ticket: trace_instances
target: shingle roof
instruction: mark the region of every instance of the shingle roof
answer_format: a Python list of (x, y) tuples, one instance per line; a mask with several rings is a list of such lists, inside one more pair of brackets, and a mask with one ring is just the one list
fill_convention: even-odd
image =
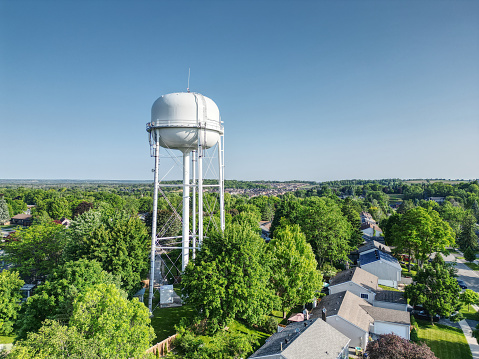
[(386, 302), (402, 304), (407, 304), (407, 300), (404, 298), (404, 294), (405, 293), (396, 291), (381, 290), (377, 292), (375, 297), (375, 301), (379, 301)]
[(396, 310), (370, 306), (361, 305), (362, 310), (363, 309), (376, 321), (388, 322), (401, 324), (410, 325), (410, 316), (409, 312), (405, 311)]
[(21, 213), (23, 214), (18, 214), (12, 217), (12, 219), (20, 219), (18, 220), (25, 219), (29, 219), (33, 217), (33, 216), (29, 214), (25, 214)]
[[(258, 358), (270, 355), (281, 355), (282, 358), (289, 359), (307, 359), (311, 358), (328, 359), (336, 359), (344, 347), (348, 346), (350, 339), (327, 323), (319, 319), (306, 320), (307, 326), (304, 325), (305, 322), (299, 323), (294, 323), (287, 326), (282, 332), (273, 334), (262, 347), (255, 352), (250, 358)], [(284, 343), (281, 350), (281, 343)], [(285, 344), (286, 339), (289, 341)]]
[(390, 255), (390, 254), (377, 250), (371, 252), (363, 254), (360, 254), (359, 260), (361, 265), (365, 265), (371, 263), (382, 260), (382, 261), (387, 262), (391, 264), (399, 269), (401, 269), (400, 265), (397, 259)]
[(345, 270), (339, 273), (334, 277), (330, 281), (330, 286), (332, 286), (351, 281), (367, 289), (376, 290), (378, 289), (378, 277), (358, 267), (356, 267), (351, 269)]
[(360, 253), (373, 249), (379, 249), (385, 252), (391, 253), (391, 251), (390, 247), (387, 246), (374, 240), (370, 241), (369, 241), (362, 245), (358, 247), (358, 253)]
[(326, 317), (337, 315), (348, 321), (366, 332), (369, 332), (369, 325), (374, 321), (372, 317), (365, 312), (362, 306), (371, 306), (367, 301), (348, 291), (345, 291), (333, 294), (323, 297), (318, 307), (313, 310), (312, 317), (321, 317), (322, 308), (326, 308)]

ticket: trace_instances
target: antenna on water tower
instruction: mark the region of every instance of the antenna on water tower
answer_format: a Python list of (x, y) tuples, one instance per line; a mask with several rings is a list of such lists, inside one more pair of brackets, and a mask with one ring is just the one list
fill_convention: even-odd
[[(188, 92), (163, 95), (154, 102), (151, 111), (151, 122), (147, 123), (152, 155), (155, 159), (151, 251), (151, 259), (148, 309), (153, 312), (152, 300), (155, 286), (178, 283), (180, 271), (172, 254), (181, 249), (181, 268), (182, 273), (185, 269), (192, 250), (193, 256), (200, 247), (207, 230), (218, 226), (214, 217), (215, 211), (219, 207), (219, 230), (225, 230), (224, 195), (224, 130), (217, 105), (209, 98), (198, 93), (189, 93), (189, 76), (188, 79)], [(164, 149), (176, 161), (178, 157), (170, 152), (176, 149), (182, 153), (182, 174), (183, 180), (181, 184), (163, 183), (159, 178), (160, 147)], [(182, 187), (182, 215), (179, 214), (161, 188)], [(157, 231), (158, 209), (158, 196), (160, 192), (165, 202), (171, 207), (171, 214), (161, 230)], [(165, 235), (175, 219), (182, 219), (182, 235)], [(204, 184), (204, 177), (210, 175), (208, 184)], [(211, 200), (217, 200), (220, 206), (212, 205)], [(207, 191), (213, 191), (219, 194), (210, 194), (204, 196)], [(190, 198), (193, 202), (191, 217), (190, 214)], [(204, 231), (204, 221), (208, 225)], [(193, 224), (190, 229), (190, 216)], [(190, 187), (194, 195), (190, 196)], [(167, 259), (172, 263), (164, 263)], [(205, 160), (207, 165), (202, 167)], [(212, 162), (217, 159), (216, 165)]]
[(188, 80), (187, 92), (190, 93), (190, 69), (189, 67)]

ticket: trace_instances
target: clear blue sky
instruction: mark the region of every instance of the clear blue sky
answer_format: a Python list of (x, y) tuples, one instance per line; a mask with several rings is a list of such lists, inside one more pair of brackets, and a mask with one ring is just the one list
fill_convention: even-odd
[(116, 0), (50, 1), (0, 0), (0, 179), (152, 179), (153, 160), (150, 156), (145, 126), (150, 120), (151, 104), (162, 94), (186, 90), (189, 66), (191, 70), (190, 88), (211, 98), (218, 104), (225, 127), (226, 179), (307, 180), (397, 178), (479, 178), (479, 1), (402, 0), (275, 1), (120, 1)]

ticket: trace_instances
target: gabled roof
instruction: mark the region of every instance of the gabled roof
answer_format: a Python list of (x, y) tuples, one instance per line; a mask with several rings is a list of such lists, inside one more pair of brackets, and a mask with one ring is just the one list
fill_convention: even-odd
[(29, 214), (27, 214), (21, 213), (23, 214), (18, 214), (10, 218), (15, 219), (21, 220), (26, 219), (31, 219), (33, 216)]
[(384, 252), (392, 253), (390, 247), (387, 246), (381, 243), (374, 240), (371, 240), (362, 245), (358, 247), (358, 252), (360, 253), (373, 249), (378, 249), (383, 251)]
[(410, 325), (410, 313), (406, 311), (396, 310), (370, 306), (363, 306), (362, 304), (361, 308), (367, 312), (375, 321), (387, 322), (408, 325)]
[(318, 307), (313, 310), (313, 316), (316, 317), (321, 316), (322, 309), (326, 308), (326, 317), (337, 315), (365, 331), (365, 332), (369, 332), (369, 325), (375, 321), (373, 319), (361, 306), (371, 306), (367, 301), (348, 291), (344, 291), (323, 297)]
[(327, 359), (336, 359), (339, 355), (343, 348), (349, 345), (350, 339), (327, 323), (320, 319), (313, 319), (305, 322), (289, 324), (283, 331), (273, 334), (262, 347), (255, 352), (250, 358), (258, 358), (266, 356), (280, 355), (283, 359), (308, 359), (312, 358)]
[(382, 231), (377, 224), (369, 223), (368, 222), (361, 224), (360, 229), (360, 230), (364, 230), (368, 228), (372, 228), (373, 229), (377, 231), (375, 232), (381, 232), (382, 234)]
[(401, 269), (401, 267), (397, 259), (387, 253), (385, 253), (379, 250), (374, 251), (363, 254), (362, 255), (361, 253), (359, 258), (361, 266), (375, 262), (377, 262), (382, 261), (390, 264), (399, 269)]
[(375, 297), (375, 301), (387, 302), (392, 303), (403, 304), (407, 304), (407, 300), (404, 297), (404, 293), (402, 292), (385, 290), (381, 290), (377, 292)]
[(378, 290), (378, 277), (358, 267), (353, 268), (345, 270), (339, 273), (334, 277), (330, 281), (330, 287), (336, 285), (348, 282), (350, 281), (359, 285), (366, 289), (374, 290)]

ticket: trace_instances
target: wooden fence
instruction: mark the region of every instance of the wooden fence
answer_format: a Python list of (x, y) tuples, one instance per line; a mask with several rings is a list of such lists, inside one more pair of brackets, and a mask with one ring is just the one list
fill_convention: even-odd
[(160, 356), (166, 355), (171, 347), (171, 342), (176, 338), (177, 334), (175, 334), (149, 348), (146, 352), (147, 353), (153, 353), (157, 355), (157, 357), (162, 357)]

